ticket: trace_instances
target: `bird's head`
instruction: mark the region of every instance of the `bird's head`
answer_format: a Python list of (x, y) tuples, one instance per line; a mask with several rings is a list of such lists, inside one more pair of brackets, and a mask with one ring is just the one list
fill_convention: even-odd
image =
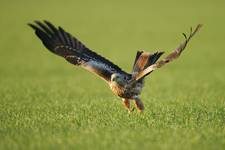
[(117, 73), (115, 73), (111, 75), (111, 82), (114, 82), (120, 85), (125, 85), (126, 84), (125, 79), (126, 78), (122, 75)]

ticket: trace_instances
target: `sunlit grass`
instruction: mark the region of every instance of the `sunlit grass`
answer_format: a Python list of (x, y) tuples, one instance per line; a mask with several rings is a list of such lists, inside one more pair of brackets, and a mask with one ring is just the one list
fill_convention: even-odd
[[(82, 1), (46, 1), (42, 0), (34, 2), (24, 0), (11, 2), (2, 0), (0, 8), (1, 27), (0, 42), (0, 149), (99, 149), (182, 149), (186, 150), (193, 149), (215, 150), (224, 149), (225, 145), (225, 85), (224, 70), (225, 60), (224, 41), (225, 37), (224, 2), (220, 1), (206, 1), (202, 3), (195, 1), (142, 1), (138, 2), (130, 1), (93, 1), (86, 3)], [(155, 72), (147, 78), (143, 92), (141, 97), (145, 105), (145, 112), (141, 114), (134, 112), (130, 114), (124, 109), (119, 98), (114, 96), (106, 84), (102, 80), (80, 68), (75, 67), (67, 63), (62, 59), (48, 52), (34, 35), (33, 31), (25, 24), (36, 19), (48, 19), (57, 25), (61, 25), (66, 30), (80, 39), (89, 47), (117, 64), (127, 71), (131, 70), (136, 51), (143, 49), (147, 51), (163, 50), (167, 53), (177, 47), (183, 39), (181, 32), (189, 32), (189, 27), (200, 23), (204, 24), (203, 28), (190, 43), (186, 50), (178, 60)]]

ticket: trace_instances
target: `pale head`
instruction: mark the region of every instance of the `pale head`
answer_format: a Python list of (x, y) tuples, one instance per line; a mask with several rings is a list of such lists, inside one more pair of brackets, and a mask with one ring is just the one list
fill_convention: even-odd
[(120, 85), (125, 85), (126, 84), (125, 77), (123, 75), (116, 73), (115, 73), (111, 75), (111, 82), (114, 82)]

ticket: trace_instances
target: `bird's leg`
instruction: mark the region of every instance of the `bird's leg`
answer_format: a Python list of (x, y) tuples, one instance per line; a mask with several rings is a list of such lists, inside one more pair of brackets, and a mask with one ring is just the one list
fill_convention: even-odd
[(136, 97), (135, 99), (134, 97), (135, 105), (135, 106), (139, 112), (142, 112), (144, 110), (144, 106), (140, 98)]
[(125, 98), (122, 99), (124, 106), (129, 110), (127, 111), (132, 112), (132, 111), (130, 107), (130, 100), (128, 99), (123, 99)]

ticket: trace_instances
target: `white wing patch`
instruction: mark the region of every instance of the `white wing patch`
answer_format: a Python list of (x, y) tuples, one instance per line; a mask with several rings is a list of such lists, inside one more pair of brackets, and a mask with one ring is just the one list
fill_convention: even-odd
[(99, 62), (91, 60), (92, 61), (88, 61), (86, 64), (86, 65), (91, 67), (105, 70), (109, 70), (109, 66), (106, 65), (106, 64)]

